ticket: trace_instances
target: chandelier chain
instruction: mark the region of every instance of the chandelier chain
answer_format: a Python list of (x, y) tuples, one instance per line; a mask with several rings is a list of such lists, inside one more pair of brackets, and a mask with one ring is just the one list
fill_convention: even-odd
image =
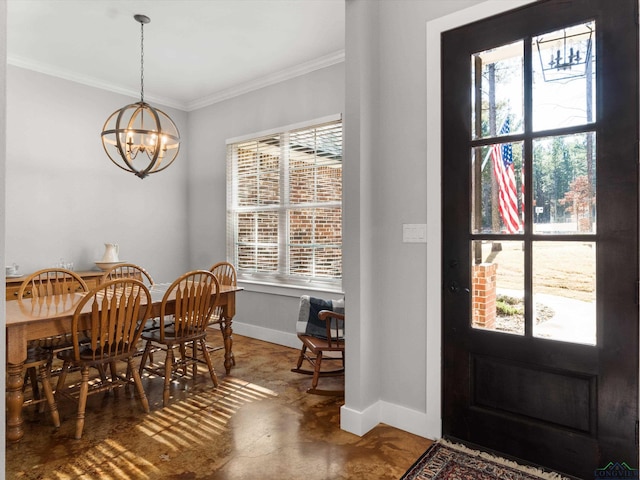
[(141, 102), (144, 102), (144, 23), (141, 22), (141, 80), (140, 78), (141, 86)]

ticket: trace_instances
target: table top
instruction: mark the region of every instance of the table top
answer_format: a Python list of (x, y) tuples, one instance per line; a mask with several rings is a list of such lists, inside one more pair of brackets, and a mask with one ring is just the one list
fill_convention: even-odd
[[(33, 322), (71, 318), (84, 293), (67, 293), (69, 294), (55, 295), (45, 297), (18, 299), (6, 302), (6, 324), (7, 328)], [(162, 283), (153, 285), (150, 289), (153, 304), (157, 305), (161, 303), (170, 283)], [(226, 294), (244, 290), (240, 287), (227, 285), (220, 285), (220, 294), (224, 297)], [(86, 305), (87, 312), (90, 309), (90, 305)]]

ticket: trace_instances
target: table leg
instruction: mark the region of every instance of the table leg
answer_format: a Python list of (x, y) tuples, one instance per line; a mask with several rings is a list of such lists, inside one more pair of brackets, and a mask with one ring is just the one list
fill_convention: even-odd
[(225, 302), (222, 309), (222, 328), (225, 351), (225, 359), (224, 364), (227, 376), (229, 373), (230, 375), (231, 367), (235, 365), (235, 360), (232, 349), (233, 345), (233, 337), (232, 320), (235, 315), (235, 292), (228, 292), (226, 295)]
[(24, 362), (17, 364), (8, 363), (7, 368), (7, 380), (6, 403), (7, 411), (6, 424), (7, 430), (6, 437), (9, 442), (16, 442), (22, 439), (24, 432), (23, 427), (22, 408), (24, 397), (23, 393), (24, 375)]
[(233, 335), (232, 324), (232, 318), (225, 315), (223, 317), (223, 336), (225, 352), (225, 357), (224, 364), (227, 376), (229, 375), (232, 367), (235, 363), (232, 350), (233, 340), (232, 333)]

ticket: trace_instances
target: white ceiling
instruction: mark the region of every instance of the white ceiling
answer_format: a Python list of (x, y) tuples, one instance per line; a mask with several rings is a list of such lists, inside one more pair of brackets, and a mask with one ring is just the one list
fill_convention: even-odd
[(140, 98), (140, 24), (133, 19), (134, 14), (144, 14), (152, 19), (144, 28), (144, 80), (145, 100), (189, 111), (288, 78), (344, 61), (345, 0), (7, 0), (7, 45), (8, 63)]

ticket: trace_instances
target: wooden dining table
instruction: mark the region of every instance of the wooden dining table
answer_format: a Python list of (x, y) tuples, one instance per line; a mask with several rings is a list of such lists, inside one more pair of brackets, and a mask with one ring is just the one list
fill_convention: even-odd
[[(10, 442), (18, 442), (24, 435), (22, 414), (24, 375), (24, 363), (27, 357), (27, 342), (32, 340), (70, 333), (72, 328), (72, 319), (77, 305), (84, 294), (80, 293), (70, 293), (61, 295), (6, 301), (7, 380), (6, 391), (6, 439)], [(243, 290), (240, 286), (220, 285), (219, 303), (222, 307), (222, 330), (224, 346), (224, 367), (228, 375), (234, 362), (232, 347), (232, 320), (235, 313), (236, 292)], [(151, 317), (159, 316), (162, 299), (170, 284), (156, 284), (150, 288), (153, 305)], [(171, 308), (171, 298), (166, 305)]]

